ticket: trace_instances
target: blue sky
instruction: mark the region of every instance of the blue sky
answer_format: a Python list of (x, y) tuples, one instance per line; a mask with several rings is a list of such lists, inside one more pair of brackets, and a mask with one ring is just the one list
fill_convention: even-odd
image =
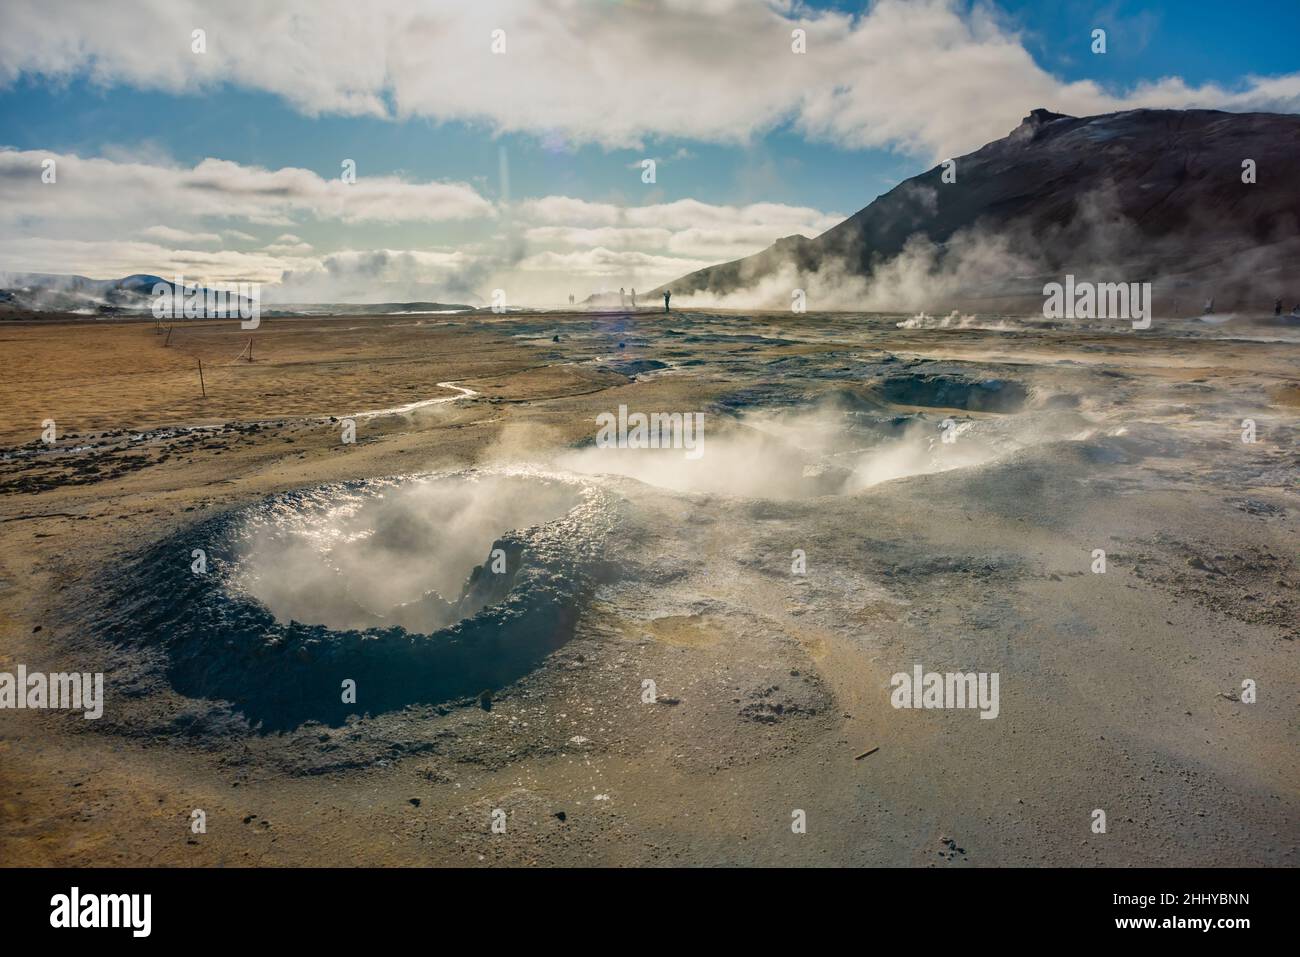
[[(644, 202), (650, 193), (669, 200), (694, 197), (720, 203), (778, 202), (852, 211), (930, 164), (889, 149), (844, 149), (825, 142), (811, 147), (804, 138), (784, 128), (769, 132), (744, 147), (657, 136), (649, 149), (611, 149), (596, 144), (572, 145), (560, 152), (535, 134), (496, 134), (481, 123), (435, 121), (420, 117), (398, 122), (378, 117), (305, 116), (274, 94), (234, 88), (184, 95), (120, 88), (102, 89), (80, 77), (64, 85), (27, 79), (0, 94), (0, 115), (5, 117), (4, 145), (99, 156), (106, 147), (128, 150), (153, 145), (181, 162), (196, 163), (209, 155), (265, 167), (302, 166), (325, 176), (338, 175), (336, 156), (355, 158), (360, 169), (421, 179), (440, 178), (482, 182), (484, 190), (498, 196), (499, 148), (504, 147), (510, 160), (510, 187), (514, 199), (559, 193), (599, 201)], [(656, 192), (643, 188), (640, 167), (628, 168), (648, 155), (659, 157)]]
[[(12, 244), (0, 247), (0, 269), (92, 273), (183, 268), (211, 279), (257, 278), (303, 296), (484, 295), (492, 282), (515, 287), (523, 298), (546, 301), (626, 284), (650, 286), (691, 268), (753, 252), (791, 231), (813, 235), (907, 177), (1007, 132), (1034, 105), (1083, 113), (1140, 105), (1296, 109), (1300, 3), (1271, 0), (1239, 6), (1217, 3), (960, 2), (779, 4), (741, 3), (702, 20), (688, 2), (588, 3), (563, 0), (442, 7), (447, 19), (420, 17), (436, 4), (375, 3), (371, 19), (324, 2), (297, 7), (293, 20), (256, 21), (252, 6), (193, 2), (96, 4), (69, 2), (60, 17), (41, 4), (7, 0), (0, 22), (0, 156)], [(343, 211), (333, 196), (343, 157), (352, 160), (385, 214)], [(268, 192), (301, 197), (264, 215), (244, 202), (259, 171), (310, 170), (310, 182), (283, 176)], [(47, 191), (23, 175), (42, 156), (58, 157), (84, 190)], [(119, 217), (121, 235), (107, 235), (93, 212), (93, 180)], [(128, 195), (152, 180), (175, 198), (128, 204)], [(495, 58), (485, 48), (496, 23), (512, 45)], [(395, 36), (372, 36), (381, 8), (393, 16)], [(193, 173), (209, 159), (228, 161), (217, 181)], [(805, 27), (808, 53), (793, 56), (788, 33)], [(1108, 31), (1105, 55), (1089, 50), (1096, 26)], [(642, 183), (640, 161), (656, 159), (656, 183)], [(202, 56), (191, 50), (191, 28), (207, 31)], [(456, 189), (412, 194), (411, 184), (445, 184)], [(231, 190), (229, 207), (205, 201), (212, 191)], [(500, 175), (503, 152), (509, 167), (509, 205)], [(414, 254), (397, 265), (374, 250)]]

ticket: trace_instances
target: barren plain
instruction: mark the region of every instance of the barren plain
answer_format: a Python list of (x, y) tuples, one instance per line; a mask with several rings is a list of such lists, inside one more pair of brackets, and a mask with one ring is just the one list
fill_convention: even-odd
[[(49, 320), (0, 324), (0, 668), (105, 673), (104, 717), (32, 709), (0, 711), (0, 862), (10, 865), (1099, 865), (1295, 865), (1300, 823), (1296, 640), (1300, 633), (1300, 336), (1295, 328), (1237, 317), (1221, 324), (1158, 317), (1150, 329), (997, 317), (640, 312), (269, 319), (253, 332), (226, 321), (177, 323), (168, 338), (153, 322)], [(547, 486), (564, 517), (491, 529), (521, 566), (508, 595), (483, 593), (450, 639), (464, 659), (423, 658), (431, 638), (418, 628), (331, 626), (331, 615), (364, 615), (374, 551), (359, 551), (341, 611), (320, 591), (289, 595), (322, 621), (273, 621), (257, 597), (277, 564), (236, 600), (245, 528), (289, 514), (449, 483), (498, 496), (473, 503), (490, 524), (508, 487)], [(999, 713), (892, 708), (891, 675), (923, 668), (1000, 675)], [(705, 414), (703, 452), (595, 448), (597, 416), (619, 410)], [(402, 533), (446, 505), (419, 499), (394, 522), (396, 570), (438, 566), (437, 523), (415, 541)], [(338, 707), (347, 667), (369, 668), (352, 707)], [(213, 551), (212, 577), (192, 585), (192, 549)], [(516, 638), (537, 654), (505, 664)]]

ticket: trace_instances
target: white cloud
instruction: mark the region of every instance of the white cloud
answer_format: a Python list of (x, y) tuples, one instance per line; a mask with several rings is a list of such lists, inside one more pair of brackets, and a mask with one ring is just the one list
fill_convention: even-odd
[(273, 243), (263, 247), (263, 252), (279, 255), (294, 255), (301, 256), (311, 253), (314, 247), (294, 234), (290, 233), (283, 233)]
[[(486, 123), (496, 131), (520, 131), (612, 146), (634, 146), (656, 136), (735, 143), (787, 122), (809, 136), (851, 147), (896, 146), (934, 159), (960, 154), (1005, 134), (1034, 106), (1083, 115), (1140, 106), (1294, 110), (1300, 108), (1300, 74), (1246, 80), (1235, 90), (1211, 84), (1193, 87), (1174, 77), (1114, 94), (1091, 82), (1066, 83), (1036, 65), (1010, 24), (985, 5), (948, 0), (880, 0), (860, 15), (808, 10), (792, 0), (657, 0), (617, 5), (574, 0), (490, 0), (433, 6), (390, 0), (282, 0), (276, 4), (206, 3), (195, 0), (66, 0), (51, 17), (47, 0), (6, 0), (0, 40), (0, 84), (33, 74), (61, 79), (82, 74), (103, 85), (123, 83), (149, 89), (192, 91), (225, 83), (278, 94), (305, 113), (416, 117)], [(189, 34), (198, 25), (207, 31), (207, 53), (192, 53)], [(807, 53), (792, 54), (790, 32), (796, 25), (807, 32)], [(492, 54), (489, 34), (497, 27), (506, 31), (506, 54)], [(386, 215), (397, 215), (405, 205), (395, 200)]]
[(824, 231), (826, 220), (820, 217), (815, 222), (796, 225), (773, 223), (738, 223), (714, 229), (630, 227), (615, 227), (575, 228), (560, 226), (541, 226), (528, 229), (523, 235), (532, 244), (574, 247), (603, 247), (622, 250), (648, 249), (665, 251), (680, 255), (709, 259), (715, 262), (742, 257), (764, 249), (777, 239), (796, 233), (810, 238)]
[(811, 208), (772, 203), (757, 203), (740, 207), (705, 203), (694, 199), (639, 206), (621, 206), (609, 203), (596, 203), (564, 196), (549, 196), (516, 204), (515, 209), (520, 218), (540, 223), (592, 227), (636, 227), (675, 230), (703, 228), (723, 228), (741, 225), (762, 225), (778, 231), (771, 239), (788, 234), (779, 230), (809, 229), (820, 233), (845, 218), (837, 213), (825, 213)]
[[(517, 204), (516, 211), (520, 218), (545, 224), (529, 228), (524, 237), (532, 242), (571, 247), (603, 247), (607, 253), (613, 250), (651, 250), (668, 259), (676, 257), (709, 264), (742, 257), (764, 249), (777, 239), (796, 234), (813, 238), (846, 218), (840, 213), (769, 203), (734, 206), (708, 204), (693, 199), (631, 207), (589, 202), (569, 197), (553, 196)], [(675, 278), (674, 274), (658, 276), (655, 284)], [(604, 265), (596, 275), (606, 274)]]
[(591, 228), (556, 226), (539, 226), (528, 229), (524, 235), (529, 242), (544, 245), (555, 245), (589, 247), (604, 246), (627, 249), (642, 248), (665, 248), (674, 236), (671, 230), (659, 228), (628, 228), (607, 226)]
[[(330, 220), (346, 223), (377, 222), (428, 222), (461, 220), (493, 215), (493, 205), (465, 183), (409, 183), (392, 176), (359, 176), (353, 185), (336, 178), (328, 180), (309, 170), (290, 167), (271, 170), (213, 158), (204, 159), (192, 168), (43, 152), (0, 148), (0, 223), (23, 220), (123, 223), (208, 219), (241, 219), (254, 224), (288, 224), (301, 220)], [(53, 158), (56, 177), (53, 183), (41, 182), (42, 162)]]
[(651, 287), (666, 279), (712, 265), (712, 260), (694, 260), (656, 255), (639, 251), (615, 250), (598, 247), (594, 249), (569, 252), (548, 251), (528, 257), (519, 264), (524, 272), (555, 272), (594, 278), (612, 278), (625, 277), (629, 283), (634, 283), (638, 276), (656, 277), (654, 282), (641, 281), (644, 287)]
[(221, 235), (211, 232), (193, 232), (160, 224), (141, 230), (141, 235), (158, 241), (175, 245), (187, 243), (209, 244), (219, 244), (222, 240)]
[[(688, 199), (638, 206), (591, 202), (567, 196), (551, 196), (515, 203), (508, 217), (467, 186), (406, 183), (387, 176), (336, 186), (303, 169), (268, 170), (210, 158), (192, 166), (149, 164), (136, 153), (119, 153), (120, 159), (56, 154), (58, 177), (51, 185), (40, 180), (44, 152), (0, 149), (0, 266), (10, 272), (78, 273), (104, 279), (136, 272), (183, 275), (201, 282), (256, 281), (267, 285), (267, 301), (418, 299), (480, 302), (493, 287), (510, 288), (513, 302), (542, 304), (620, 284), (647, 288), (718, 261), (748, 255), (793, 232), (814, 237), (843, 219), (842, 214), (774, 203), (728, 206)], [(427, 248), (351, 249), (354, 223), (365, 217), (371, 231), (398, 230), (409, 239), (409, 223), (445, 224), (450, 217), (479, 227), (479, 237), (449, 246), (443, 233), (430, 229)], [(240, 228), (273, 222), (310, 224), (312, 242), (293, 231), (280, 231), (274, 240), (253, 251), (195, 249), (230, 239), (253, 245), (257, 236)], [(85, 238), (137, 234), (139, 241)], [(209, 227), (217, 218), (232, 224), (219, 232)]]
[(264, 290), (264, 297), (273, 302), (361, 302), (430, 300), (479, 303), (481, 297), (454, 280), (459, 274), (473, 266), (474, 258), (460, 251), (375, 249), (371, 250), (343, 250), (285, 271), (274, 285)]
[(294, 260), (262, 253), (247, 253), (229, 250), (207, 251), (174, 248), (150, 242), (39, 237), (5, 237), (0, 242), (0, 260), (6, 272), (38, 272), (85, 275), (99, 279), (115, 278), (136, 273), (150, 273), (164, 276), (183, 275), (187, 281), (221, 282), (248, 281), (268, 283), (277, 281), (284, 270), (293, 264)]

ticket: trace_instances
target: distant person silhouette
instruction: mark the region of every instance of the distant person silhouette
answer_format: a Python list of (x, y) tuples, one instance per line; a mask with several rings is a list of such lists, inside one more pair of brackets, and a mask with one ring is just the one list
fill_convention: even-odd
[(630, 291), (631, 307), (634, 311), (636, 308), (636, 291), (633, 287)]
[(1280, 317), (1282, 312), (1282, 302), (1281, 298), (1276, 298), (1274, 306), (1274, 317)]
[(624, 288), (620, 286), (620, 308), (626, 309), (626, 297)]
[(1204, 315), (1211, 315), (1214, 311), (1214, 298), (1212, 297), (1206, 300), (1204, 307)]
[(669, 304), (671, 296), (671, 290), (665, 290), (664, 295), (665, 313), (669, 313)]

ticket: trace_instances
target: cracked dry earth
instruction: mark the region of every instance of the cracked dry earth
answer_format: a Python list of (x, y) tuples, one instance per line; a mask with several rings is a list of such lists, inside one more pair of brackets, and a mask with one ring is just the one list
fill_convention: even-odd
[[(1300, 816), (1296, 646), (1300, 608), (1300, 342), (1169, 320), (1148, 330), (1053, 327), (1003, 316), (981, 328), (899, 328), (900, 316), (675, 314), (264, 320), (254, 364), (223, 364), (247, 338), (233, 323), (193, 323), (164, 348), (148, 323), (41, 322), (0, 327), (0, 398), (6, 411), (0, 477), (0, 669), (104, 671), (105, 717), (0, 710), (0, 861), (7, 864), (308, 865), (1295, 865)], [(151, 589), (149, 550), (285, 493), (338, 483), (524, 466), (568, 476), (611, 503), (598, 554), (575, 572), (571, 622), (547, 619), (525, 593), (479, 614), (524, 615), (518, 633), (551, 641), (534, 665), (477, 694), (404, 694), (386, 710), (367, 709), (364, 681), (353, 714), (256, 721), (275, 701), (273, 685), (255, 709), (200, 695), (176, 678), (168, 642), (120, 600)], [(706, 412), (704, 454), (594, 450), (595, 416), (618, 410)], [(998, 672), (1001, 696), (996, 720), (970, 710), (894, 710), (889, 678), (920, 663), (926, 670)], [(356, 443), (339, 442), (339, 417), (446, 396), (450, 401), (359, 419)], [(195, 358), (204, 358), (208, 398), (195, 396)], [(43, 419), (60, 425), (52, 447), (38, 441)], [(193, 809), (205, 810), (207, 833), (190, 833)], [(1092, 811), (1106, 810), (1107, 833), (1092, 833)], [(793, 811), (805, 812), (807, 833), (792, 833)], [(213, 662), (230, 651), (212, 634)]]

